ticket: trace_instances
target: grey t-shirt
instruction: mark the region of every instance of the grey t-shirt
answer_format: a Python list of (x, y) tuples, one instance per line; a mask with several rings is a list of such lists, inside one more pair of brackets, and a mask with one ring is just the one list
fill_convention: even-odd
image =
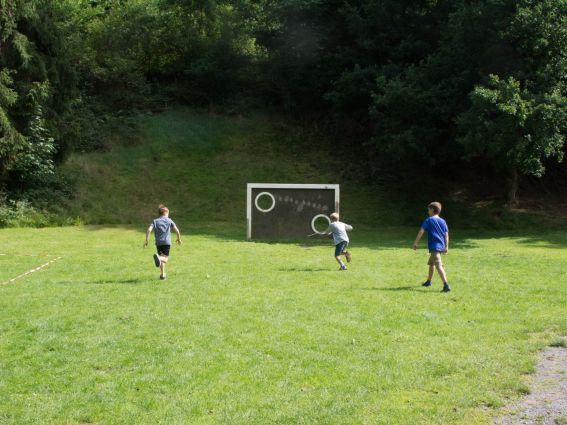
[(157, 246), (164, 245), (171, 245), (171, 229), (177, 226), (175, 224), (169, 217), (162, 216), (152, 221), (152, 223), (155, 234), (155, 241)]
[(328, 228), (325, 234), (332, 234), (334, 243), (336, 245), (342, 242), (349, 242), (349, 238), (346, 231), (350, 231), (353, 229), (352, 226), (345, 223), (338, 221), (340, 222), (334, 222), (330, 223)]

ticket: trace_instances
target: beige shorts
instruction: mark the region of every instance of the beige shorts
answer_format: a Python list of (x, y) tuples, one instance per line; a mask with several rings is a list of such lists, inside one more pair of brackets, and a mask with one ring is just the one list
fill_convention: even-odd
[(432, 251), (434, 252), (430, 252), (430, 256), (427, 264), (430, 266), (439, 265), (437, 266), (442, 266), (443, 264), (440, 251), (438, 252)]

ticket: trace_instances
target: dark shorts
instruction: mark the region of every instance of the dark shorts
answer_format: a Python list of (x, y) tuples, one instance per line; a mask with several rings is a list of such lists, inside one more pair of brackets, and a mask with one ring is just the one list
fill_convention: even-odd
[(335, 246), (335, 257), (337, 257), (341, 255), (346, 250), (348, 246), (348, 242), (344, 241), (336, 245)]
[(169, 256), (170, 250), (171, 245), (159, 245), (155, 248), (157, 248), (157, 253), (160, 255)]

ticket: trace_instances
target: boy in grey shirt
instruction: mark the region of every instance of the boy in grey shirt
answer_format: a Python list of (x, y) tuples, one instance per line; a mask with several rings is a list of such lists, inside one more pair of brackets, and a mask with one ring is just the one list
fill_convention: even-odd
[(176, 225), (169, 217), (169, 209), (163, 205), (159, 205), (158, 210), (160, 216), (152, 221), (146, 232), (146, 238), (144, 244), (145, 248), (148, 244), (150, 232), (155, 231), (155, 238), (157, 253), (153, 255), (155, 265), (160, 268), (160, 279), (166, 279), (165, 266), (168, 260), (171, 244), (171, 229), (177, 234), (177, 244), (182, 244), (180, 232)]
[(347, 249), (349, 243), (349, 239), (347, 232), (353, 230), (352, 226), (339, 221), (339, 214), (335, 212), (329, 215), (331, 222), (328, 228), (325, 232), (325, 234), (332, 234), (333, 240), (335, 247), (335, 258), (340, 266), (340, 270), (347, 270), (346, 265), (342, 261), (340, 257), (343, 253), (345, 255), (347, 262), (350, 263), (352, 255)]

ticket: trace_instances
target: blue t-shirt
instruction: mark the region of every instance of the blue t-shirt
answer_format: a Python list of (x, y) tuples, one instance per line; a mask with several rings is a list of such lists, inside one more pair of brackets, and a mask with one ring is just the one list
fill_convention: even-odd
[(171, 239), (170, 235), (171, 233), (171, 229), (176, 226), (174, 222), (168, 217), (163, 216), (156, 219), (152, 222), (155, 233), (155, 241), (157, 246), (166, 245), (171, 245)]
[(448, 227), (444, 219), (438, 216), (434, 216), (426, 218), (421, 227), (422, 229), (427, 232), (428, 236), (428, 247), (429, 251), (443, 252), (446, 248), (445, 243), (445, 239), (444, 235), (448, 232)]

